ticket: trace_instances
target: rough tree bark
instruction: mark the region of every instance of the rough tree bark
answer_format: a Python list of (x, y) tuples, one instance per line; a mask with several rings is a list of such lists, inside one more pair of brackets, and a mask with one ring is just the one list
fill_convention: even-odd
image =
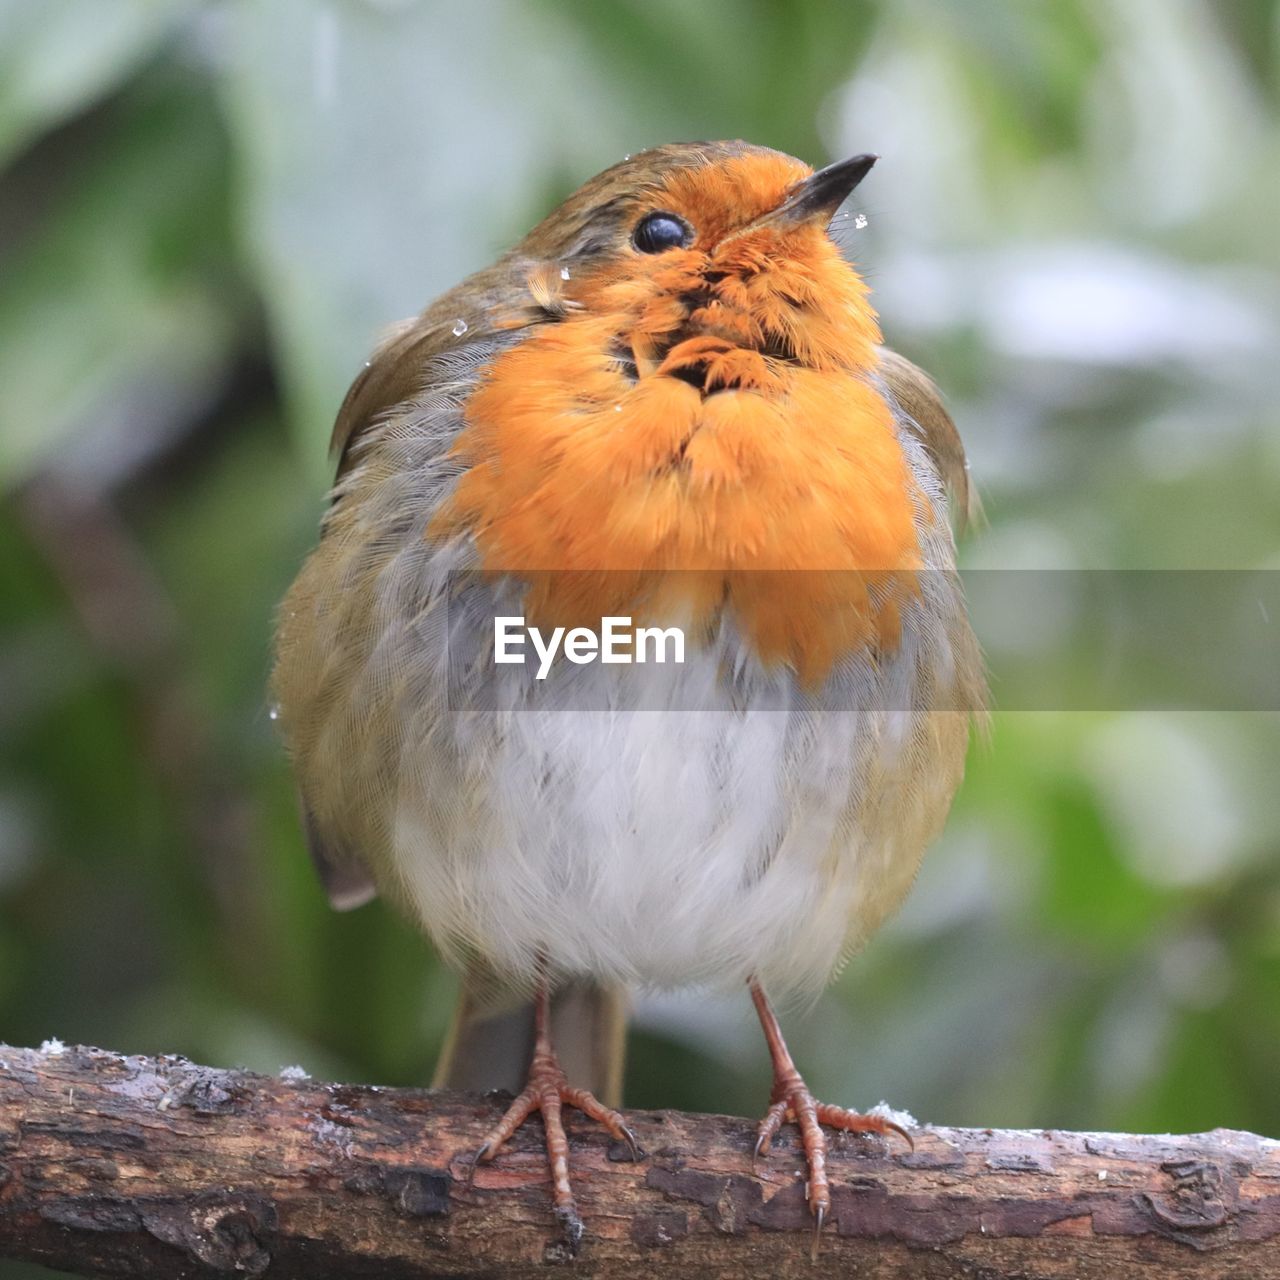
[(465, 1188), (466, 1161), (497, 1113), (494, 1099), (453, 1093), (354, 1087), (204, 1068), (178, 1058), (142, 1058), (54, 1045), (42, 1051), (0, 1048), (0, 1253), (88, 1275), (329, 1277), (533, 1276), (560, 1262), (582, 1277), (800, 1276), (1045, 1278), (1144, 1277), (1280, 1279), (1280, 1143), (1230, 1130), (1182, 1137), (921, 1128), (913, 1151), (867, 1138), (832, 1139), (833, 1210), (815, 1269), (794, 1133), (782, 1135), (756, 1177), (751, 1170), (752, 1124), (738, 1119), (665, 1112), (629, 1113), (648, 1158), (635, 1165), (597, 1129), (571, 1119), (574, 1173), (588, 1235), (576, 1260), (566, 1258), (551, 1218), (537, 1121), (526, 1127), (494, 1165), (481, 1166), (472, 1189)]

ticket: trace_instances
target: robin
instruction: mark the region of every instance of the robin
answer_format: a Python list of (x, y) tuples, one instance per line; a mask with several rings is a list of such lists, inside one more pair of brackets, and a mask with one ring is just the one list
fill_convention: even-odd
[[(774, 1068), (773, 1096), (756, 1138), (761, 1157), (784, 1121), (799, 1125), (817, 1231), (831, 1207), (823, 1127), (908, 1136), (889, 1119), (817, 1102), (792, 1061), (768, 996), (815, 994), (902, 901), (956, 791), (985, 679), (954, 570), (953, 528), (970, 503), (964, 448), (930, 378), (883, 345), (866, 285), (830, 236), (832, 216), (877, 159), (867, 154), (821, 169), (744, 141), (662, 146), (628, 157), (586, 183), (512, 249), (388, 334), (349, 390), (332, 433), (338, 475), (320, 540), (282, 604), (273, 688), (298, 784), (310, 848), (335, 905), (348, 908), (381, 891), (418, 922), (465, 978), (437, 1083), (517, 1093), (474, 1159), (488, 1162), (534, 1110), (542, 1114), (556, 1216), (574, 1248), (583, 1233), (570, 1179), (562, 1106), (578, 1108), (640, 1154), (616, 1104), (626, 988), (746, 984), (759, 1016)], [(609, 618), (679, 629), (684, 661), (663, 668), (588, 660)], [(502, 628), (513, 618), (577, 645), (573, 666), (512, 662)]]

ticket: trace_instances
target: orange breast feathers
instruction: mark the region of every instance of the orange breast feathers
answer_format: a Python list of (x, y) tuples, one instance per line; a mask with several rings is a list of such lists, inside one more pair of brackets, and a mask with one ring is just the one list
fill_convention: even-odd
[(787, 663), (808, 682), (820, 680), (840, 657), (872, 643), (892, 650), (898, 637), (900, 607), (921, 565), (916, 523), (931, 516), (898, 442), (891, 408), (865, 376), (875, 367), (879, 331), (861, 280), (818, 226), (780, 232), (766, 226), (722, 237), (716, 245), (610, 262), (565, 285), (570, 311), (495, 358), (470, 400), (454, 453), (467, 467), (430, 536), (473, 535), (485, 571), (523, 576), (532, 583), (525, 614), (534, 625), (595, 626), (609, 613), (709, 629), (727, 609), (765, 664)]

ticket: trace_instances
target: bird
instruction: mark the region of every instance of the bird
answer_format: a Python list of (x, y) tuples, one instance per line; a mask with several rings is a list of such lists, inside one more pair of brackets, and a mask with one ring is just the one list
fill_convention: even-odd
[[(956, 534), (974, 503), (964, 445), (932, 379), (884, 344), (866, 280), (840, 246), (833, 218), (879, 157), (867, 153), (821, 168), (747, 141), (665, 144), (629, 156), (583, 184), (511, 249), (386, 334), (345, 395), (331, 436), (338, 469), (318, 541), (278, 610), (272, 707), (293, 765), (308, 846), (335, 907), (351, 908), (380, 893), (413, 919), (464, 978), (436, 1083), (516, 1094), (469, 1164), (491, 1162), (530, 1115), (541, 1113), (555, 1221), (575, 1251), (584, 1231), (570, 1176), (564, 1108), (580, 1110), (644, 1158), (617, 1108), (628, 991), (748, 988), (763, 1030), (775, 1079), (753, 1152), (761, 1160), (784, 1122), (799, 1126), (815, 1239), (832, 1207), (824, 1127), (907, 1138), (893, 1119), (818, 1102), (789, 1054), (774, 1003), (815, 997), (903, 900), (952, 803), (986, 698), (984, 669), (956, 569)], [(546, 634), (598, 640), (610, 618), (682, 637), (682, 662), (567, 661), (513, 662), (500, 634), (512, 619)]]

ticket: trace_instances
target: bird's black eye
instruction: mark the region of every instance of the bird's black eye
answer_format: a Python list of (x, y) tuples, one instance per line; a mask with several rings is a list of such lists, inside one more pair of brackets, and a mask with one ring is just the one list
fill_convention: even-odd
[(643, 217), (637, 225), (633, 237), (633, 242), (637, 250), (647, 254), (658, 253), (674, 248), (686, 247), (693, 238), (692, 228), (677, 215), (665, 212), (653, 212)]

